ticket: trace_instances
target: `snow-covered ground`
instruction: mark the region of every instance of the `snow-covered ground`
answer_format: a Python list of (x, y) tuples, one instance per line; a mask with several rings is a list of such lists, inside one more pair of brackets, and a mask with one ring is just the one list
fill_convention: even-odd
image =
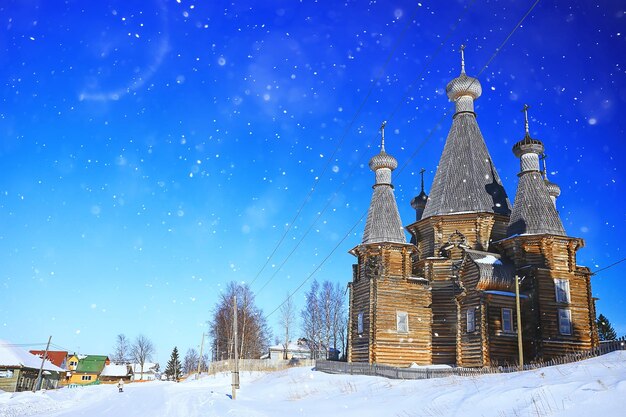
[(626, 352), (615, 352), (608, 355), (583, 362), (512, 374), (487, 375), (479, 377), (455, 377), (416, 381), (390, 380), (378, 377), (330, 375), (304, 368), (297, 368), (271, 373), (241, 373), (241, 387), (234, 402), (230, 397), (230, 374), (224, 374), (178, 383), (156, 381), (145, 383), (127, 384), (123, 393), (119, 393), (113, 384), (34, 393), (0, 393), (0, 417), (34, 415), (57, 416), (122, 417), (167, 416), (195, 417), (222, 416), (246, 417), (285, 416), (399, 417), (482, 416), (622, 416), (626, 407)]

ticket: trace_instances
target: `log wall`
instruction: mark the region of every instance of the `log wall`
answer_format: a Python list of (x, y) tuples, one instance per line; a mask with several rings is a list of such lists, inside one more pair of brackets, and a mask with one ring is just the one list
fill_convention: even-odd
[[(496, 245), (512, 259), (518, 267), (527, 266), (519, 271), (520, 276), (526, 277), (523, 287), (524, 292), (530, 295), (531, 303), (529, 309), (535, 314), (529, 314), (528, 320), (532, 321), (532, 328), (528, 330), (528, 343), (525, 339), (525, 344), (530, 346), (530, 354), (538, 359), (550, 359), (572, 351), (587, 350), (597, 346), (598, 342), (595, 324), (595, 307), (591, 292), (590, 275), (588, 269), (576, 266), (576, 251), (584, 245), (581, 239), (560, 236), (542, 235), (520, 236), (500, 242)], [(560, 303), (556, 301), (555, 279), (563, 279), (569, 283), (570, 295), (570, 302)], [(571, 335), (561, 334), (559, 327), (558, 309), (566, 309), (570, 311), (572, 324)]]
[[(427, 280), (413, 278), (411, 258), (416, 248), (410, 245), (380, 244), (382, 245), (362, 245), (353, 251), (358, 256), (359, 260), (356, 276), (350, 286), (351, 307), (350, 312), (349, 361), (375, 363), (406, 366), (415, 363), (424, 365), (431, 363), (431, 295)], [(396, 317), (398, 311), (408, 313), (408, 333), (398, 333)], [(358, 333), (358, 313), (363, 313), (363, 333)]]

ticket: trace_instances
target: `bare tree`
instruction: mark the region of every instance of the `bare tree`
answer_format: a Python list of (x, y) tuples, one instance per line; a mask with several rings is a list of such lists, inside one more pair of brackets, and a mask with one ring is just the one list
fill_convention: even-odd
[(332, 324), (331, 328), (332, 338), (332, 346), (336, 351), (341, 350), (344, 357), (347, 349), (347, 334), (348, 314), (346, 306), (346, 290), (338, 283), (336, 283), (332, 291), (331, 301), (333, 305)]
[(199, 354), (193, 347), (186, 352), (183, 362), (183, 372), (188, 375), (192, 374), (193, 372), (197, 371), (198, 368)]
[(345, 352), (345, 345), (347, 325), (347, 314), (345, 304), (345, 292), (338, 283), (333, 285), (330, 281), (324, 281), (321, 286), (315, 280), (306, 296), (306, 307), (300, 312), (303, 320), (302, 329), (308, 341), (313, 357), (318, 359), (322, 354), (321, 349), (324, 349), (324, 357), (329, 358), (329, 354), (333, 351), (333, 355), (341, 350)]
[(152, 356), (155, 351), (154, 347), (152, 343), (148, 338), (143, 335), (139, 335), (136, 339), (132, 347), (131, 352), (132, 357), (134, 361), (140, 365), (141, 369), (140, 379), (143, 379), (144, 365), (147, 361), (151, 360)]
[(305, 296), (306, 297), (305, 306), (301, 312), (302, 323), (302, 330), (311, 351), (311, 356), (313, 359), (317, 359), (321, 340), (321, 333), (320, 329), (321, 325), (321, 314), (318, 296), (319, 284), (315, 279), (311, 285), (310, 289)]
[(280, 315), (279, 319), (282, 326), (284, 330), (284, 336), (283, 349), (284, 347), (283, 359), (286, 360), (288, 359), (288, 350), (290, 339), (291, 334), (289, 333), (292, 331), (296, 321), (295, 308), (292, 297), (288, 293), (286, 300), (280, 308)]
[(239, 358), (258, 358), (266, 351), (271, 336), (267, 322), (262, 312), (254, 303), (254, 295), (247, 285), (241, 285), (231, 281), (222, 294), (213, 312), (213, 316), (209, 323), (209, 333), (213, 340), (214, 359), (220, 360), (234, 357), (233, 334), (233, 296), (237, 295), (238, 333), (240, 338), (239, 343)]
[(118, 334), (116, 340), (115, 351), (111, 358), (115, 364), (123, 364), (128, 363), (129, 358), (130, 342), (124, 334)]

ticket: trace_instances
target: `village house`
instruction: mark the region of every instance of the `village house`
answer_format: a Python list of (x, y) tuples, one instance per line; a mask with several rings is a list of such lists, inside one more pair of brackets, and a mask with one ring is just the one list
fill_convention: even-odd
[(127, 364), (115, 364), (111, 363), (105, 366), (99, 376), (99, 380), (103, 382), (117, 382), (121, 379), (125, 382), (131, 382), (133, 375), (132, 366)]
[(131, 365), (131, 370), (133, 375), (132, 378), (133, 381), (150, 381), (155, 380), (161, 378), (158, 374), (158, 363), (145, 362), (142, 368), (141, 364), (136, 363)]
[[(474, 102), (482, 93), (480, 81), (465, 75), (463, 56), (461, 74), (447, 85), (446, 91), (455, 108), (451, 127), (428, 196), (424, 190), (423, 170), (420, 194), (410, 202), (416, 213), (415, 221), (406, 227), (412, 238), (407, 242), (393, 192), (391, 174), (398, 162), (385, 151), (383, 123), (381, 151), (370, 160), (369, 166), (375, 173), (375, 184), (361, 244), (349, 251), (357, 258), (349, 288), (349, 326), (348, 361), (387, 364), (402, 366), (440, 364), (471, 367), (518, 363), (518, 321), (521, 325), (524, 358), (528, 360), (546, 360), (574, 351), (589, 350), (598, 345), (594, 300), (591, 293), (590, 270), (576, 263), (576, 253), (585, 242), (566, 233), (555, 205), (561, 189), (547, 178), (543, 142), (530, 136), (528, 122), (528, 109), (525, 105), (525, 132), (520, 132), (521, 139), (512, 148), (520, 163), (516, 196), (511, 206), (477, 123)], [(519, 298), (521, 314), (518, 318), (516, 302)], [(516, 284), (521, 294), (516, 298)]]
[(103, 355), (88, 355), (83, 357), (79, 357), (78, 363), (75, 370), (71, 372), (69, 383), (71, 384), (86, 385), (97, 383), (100, 375), (105, 366), (110, 364), (110, 361), (108, 357)]
[(47, 359), (52, 363), (57, 366), (67, 371), (67, 363), (68, 351), (58, 351), (30, 350), (29, 352), (34, 355), (38, 356), (42, 359), (45, 353)]
[(41, 368), (41, 383), (39, 387), (42, 389), (54, 389), (58, 387), (59, 381), (65, 371), (48, 360), (42, 363), (42, 358), (32, 354), (25, 350), (12, 345), (5, 341), (0, 340), (0, 390), (8, 392), (16, 392), (33, 390), (36, 386), (39, 373)]

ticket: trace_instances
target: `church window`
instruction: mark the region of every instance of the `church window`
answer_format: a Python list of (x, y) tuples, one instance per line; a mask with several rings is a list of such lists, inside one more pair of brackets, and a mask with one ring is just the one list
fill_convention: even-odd
[(407, 333), (409, 332), (408, 321), (408, 313), (406, 312), (397, 312), (397, 332), (400, 333)]
[(571, 315), (571, 311), (568, 309), (558, 309), (559, 330), (560, 334), (565, 335), (572, 335)]
[(556, 301), (560, 303), (570, 303), (570, 294), (569, 281), (564, 279), (554, 279), (555, 285)]
[(357, 320), (357, 330), (358, 334), (362, 334), (364, 330), (363, 315), (363, 314), (361, 311), (358, 315)]
[(506, 333), (512, 333), (513, 331), (512, 313), (512, 309), (508, 308), (503, 308), (502, 311), (502, 331)]
[(466, 314), (467, 328), (467, 332), (470, 333), (475, 331), (475, 309), (472, 307), (467, 310)]

